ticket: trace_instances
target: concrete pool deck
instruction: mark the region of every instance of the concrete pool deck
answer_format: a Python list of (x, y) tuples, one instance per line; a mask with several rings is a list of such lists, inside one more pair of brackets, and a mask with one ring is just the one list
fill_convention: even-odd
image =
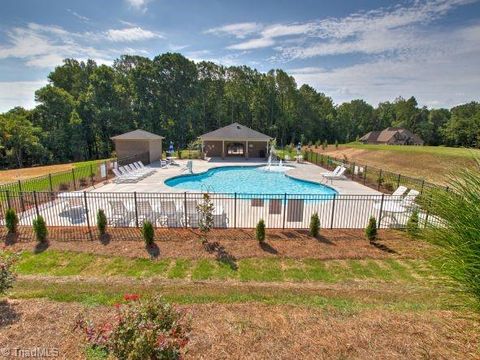
[[(176, 160), (179, 166), (171, 166), (167, 168), (160, 168), (160, 163), (158, 162), (149, 165), (153, 168), (158, 169), (155, 173), (135, 183), (115, 183), (111, 180), (108, 184), (97, 186), (90, 191), (94, 192), (129, 192), (150, 193), (172, 193), (185, 192), (186, 190), (180, 188), (176, 188), (165, 185), (165, 180), (179, 175), (186, 174), (185, 168), (188, 160)], [(336, 190), (340, 195), (381, 195), (380, 192), (348, 179), (344, 180), (334, 180), (326, 184), (321, 174), (329, 171), (314, 164), (305, 162), (301, 163), (291, 162), (287, 162), (286, 166), (292, 166), (292, 169), (287, 171), (286, 174), (295, 178), (314, 182), (329, 186)], [(262, 159), (230, 159), (226, 160), (218, 159), (213, 159), (209, 161), (203, 160), (193, 160), (193, 173), (199, 173), (207, 171), (211, 168), (225, 166), (253, 166), (266, 165), (266, 161)], [(188, 194), (197, 191), (187, 190)], [(272, 194), (274, 191), (274, 184), (272, 184)]]

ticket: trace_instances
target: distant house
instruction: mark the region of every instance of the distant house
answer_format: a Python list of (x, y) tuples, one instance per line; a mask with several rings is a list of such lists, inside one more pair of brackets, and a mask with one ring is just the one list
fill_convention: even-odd
[(406, 129), (402, 128), (389, 127), (381, 131), (373, 131), (366, 134), (359, 139), (359, 141), (365, 144), (376, 144), (399, 145), (417, 145), (421, 146), (425, 143), (419, 136)]

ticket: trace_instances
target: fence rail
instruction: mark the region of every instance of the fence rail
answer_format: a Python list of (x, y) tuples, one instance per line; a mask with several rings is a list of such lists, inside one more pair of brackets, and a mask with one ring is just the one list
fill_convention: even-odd
[[(213, 216), (215, 228), (254, 228), (260, 219), (264, 219), (267, 228), (286, 229), (305, 229), (309, 227), (310, 218), (314, 213), (318, 213), (322, 228), (343, 229), (358, 229), (366, 226), (370, 217), (375, 217), (379, 228), (404, 228), (415, 207), (419, 212), (420, 226), (439, 223), (437, 219), (418, 205), (406, 207), (406, 198), (389, 195), (316, 195), (213, 193), (208, 195), (214, 207)], [(15, 209), (19, 215), (21, 225), (30, 226), (38, 214), (44, 217), (48, 226), (59, 227), (96, 227), (96, 213), (101, 209), (105, 211), (110, 227), (140, 227), (145, 220), (149, 220), (156, 227), (198, 227), (201, 218), (196, 206), (204, 201), (203, 193), (139, 193), (135, 192), (123, 193), (89, 192), (84, 191), (70, 192), (12, 192), (6, 191), (2, 194), (6, 201), (1, 202), (0, 221), (3, 225), (5, 211), (9, 208)]]
[(304, 156), (307, 161), (332, 171), (338, 165), (342, 164), (347, 167), (346, 175), (354, 181), (358, 182), (382, 192), (387, 193), (391, 193), (397, 188), (402, 185), (410, 189), (414, 189), (418, 191), (422, 194), (426, 194), (436, 189), (441, 189), (448, 190), (448, 187), (442, 186), (428, 182), (423, 179), (414, 178), (398, 173), (387, 171), (383, 169), (359, 163), (349, 161), (317, 153), (317, 152), (307, 151)]

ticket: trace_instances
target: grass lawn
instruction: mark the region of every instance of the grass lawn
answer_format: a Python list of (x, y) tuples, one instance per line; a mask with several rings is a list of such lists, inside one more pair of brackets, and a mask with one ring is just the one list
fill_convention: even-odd
[(388, 171), (426, 180), (440, 184), (445, 184), (449, 174), (466, 167), (472, 168), (476, 166), (476, 159), (480, 159), (480, 150), (474, 149), (426, 146), (373, 145), (369, 144), (349, 143), (350, 144), (340, 145), (337, 150), (334, 145), (329, 145), (327, 149), (323, 150), (319, 146), (316, 150), (313, 146), (310, 150), (341, 159), (345, 158), (349, 161), (359, 164), (381, 168)]
[[(268, 244), (280, 252), (260, 255), (257, 241), (247, 237), (222, 241), (221, 245), (235, 257), (225, 259), (206, 252), (201, 246), (195, 248), (196, 253), (204, 251), (206, 257), (188, 253), (177, 256), (169, 250), (170, 244), (179, 246), (179, 239), (157, 241), (160, 257), (152, 259), (140, 255), (147, 252), (142, 242), (113, 241), (107, 244), (87, 245), (87, 241), (77, 241), (78, 245), (68, 247), (68, 242), (52, 240), (50, 246), (37, 252), (32, 250), (32, 244), (10, 245), (13, 250), (23, 249), (16, 266), (19, 277), (9, 296), (8, 303), (0, 301), (0, 343), (11, 347), (18, 342), (33, 347), (43, 341), (59, 348), (63, 357), (95, 359), (99, 354), (87, 350), (82, 335), (73, 331), (75, 320), (82, 315), (99, 323), (112, 312), (112, 305), (123, 301), (123, 294), (134, 293), (144, 296), (160, 294), (168, 301), (178, 304), (191, 315), (193, 328), (187, 358), (210, 358), (244, 357), (289, 359), (294, 354), (303, 358), (458, 358), (474, 359), (479, 357), (480, 323), (465, 299), (446, 286), (444, 280), (414, 248), (429, 249), (421, 243), (399, 236), (397, 232), (382, 232), (382, 243), (395, 251), (381, 250), (356, 236), (355, 232), (347, 232), (335, 240), (321, 242), (301, 234), (287, 239), (268, 240)], [(296, 249), (299, 244), (310, 249), (310, 257)], [(313, 256), (312, 251), (324, 251), (325, 257)], [(96, 252), (97, 246), (107, 248), (102, 255)], [(142, 251), (133, 253), (132, 246), (136, 246)], [(88, 249), (82, 250), (81, 243)]]

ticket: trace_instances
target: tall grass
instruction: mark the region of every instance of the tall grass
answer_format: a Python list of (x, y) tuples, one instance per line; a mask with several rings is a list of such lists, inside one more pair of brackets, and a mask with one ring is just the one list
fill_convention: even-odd
[[(451, 192), (439, 191), (432, 193), (432, 200), (429, 207), (432, 213), (443, 221), (441, 226), (427, 229), (424, 233), (425, 238), (440, 246), (441, 250), (439, 256), (435, 258), (434, 263), (446, 274), (456, 281), (455, 285), (457, 289), (473, 295), (477, 306), (480, 310), (480, 171), (476, 170), (465, 170), (449, 180)], [(476, 164), (480, 169), (480, 162)]]

